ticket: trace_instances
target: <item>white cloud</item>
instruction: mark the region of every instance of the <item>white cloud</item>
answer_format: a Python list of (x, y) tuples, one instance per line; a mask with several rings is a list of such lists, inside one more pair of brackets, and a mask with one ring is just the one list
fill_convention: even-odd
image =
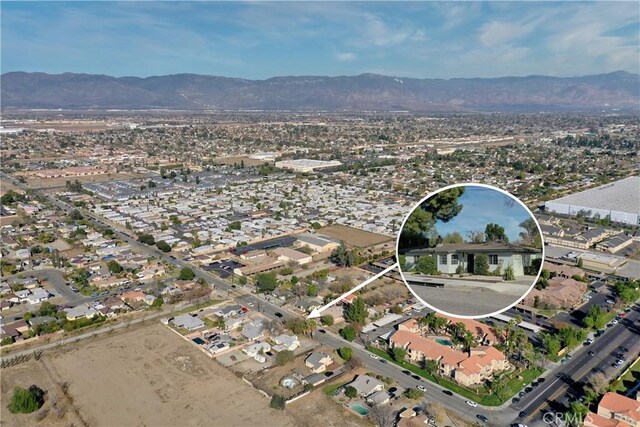
[(340, 61), (344, 62), (348, 62), (353, 61), (357, 59), (357, 57), (354, 53), (350, 52), (345, 52), (341, 53), (337, 53), (336, 58)]
[(510, 23), (497, 21), (493, 21), (483, 25), (480, 29), (479, 39), (482, 44), (487, 47), (497, 46), (514, 42), (529, 34), (534, 28), (533, 24), (524, 25), (521, 23)]

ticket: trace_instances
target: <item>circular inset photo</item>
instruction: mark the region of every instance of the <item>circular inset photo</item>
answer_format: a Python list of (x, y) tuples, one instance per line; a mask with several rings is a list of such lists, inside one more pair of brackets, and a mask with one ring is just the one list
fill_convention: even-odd
[(510, 194), (493, 186), (469, 183), (449, 186), (432, 193), (418, 203), (404, 220), (397, 241), (397, 257), (402, 278), (413, 294), (426, 305), (444, 315), (462, 318), (479, 318), (497, 314), (514, 306), (531, 291), (540, 274), (544, 257), (544, 245), (539, 224), (529, 209), (519, 200)]

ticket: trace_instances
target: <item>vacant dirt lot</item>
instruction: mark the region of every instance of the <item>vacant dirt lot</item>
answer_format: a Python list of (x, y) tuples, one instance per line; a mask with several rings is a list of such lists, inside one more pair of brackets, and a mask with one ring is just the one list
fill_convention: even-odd
[(336, 239), (343, 240), (348, 246), (363, 247), (367, 247), (393, 240), (393, 237), (383, 235), (361, 230), (346, 226), (334, 224), (321, 229), (320, 233), (325, 234)]
[(373, 426), (368, 420), (360, 417), (333, 401), (323, 393), (321, 386), (308, 395), (287, 405), (287, 412), (290, 413), (295, 420), (295, 425), (301, 427), (314, 427), (318, 426), (329, 427), (350, 427)]
[(28, 186), (32, 188), (43, 188), (41, 189), (51, 188), (64, 187), (67, 181), (72, 181), (73, 183), (76, 179), (83, 184), (116, 180), (123, 180), (137, 178), (141, 177), (143, 175), (128, 173), (117, 173), (113, 173), (93, 175), (89, 176), (76, 176), (53, 178), (40, 179), (38, 178), (28, 178), (27, 181)]
[[(293, 419), (286, 413), (269, 409), (269, 400), (165, 327), (158, 323), (127, 332), (87, 341), (79, 346), (68, 346), (45, 354), (42, 359), (43, 367), (58, 385), (68, 384), (68, 393), (73, 403), (73, 409), (82, 417), (82, 422), (74, 421), (74, 425), (109, 426), (178, 426), (203, 425), (244, 426), (248, 425), (295, 426)], [(13, 388), (15, 384), (29, 385), (34, 383), (48, 389), (54, 385), (46, 382), (46, 374), (34, 372), (28, 380), (19, 374), (6, 375), (15, 368), (2, 370), (3, 406), (6, 401), (5, 390)], [(5, 425), (16, 425), (9, 416)], [(34, 425), (33, 419), (26, 421), (22, 425)], [(44, 420), (40, 425), (51, 425)]]

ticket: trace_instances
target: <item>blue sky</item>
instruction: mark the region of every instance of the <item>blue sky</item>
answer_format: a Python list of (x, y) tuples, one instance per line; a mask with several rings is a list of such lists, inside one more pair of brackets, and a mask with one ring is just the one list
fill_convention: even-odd
[(563, 76), (582, 75), (623, 70), (640, 73), (639, 9), (637, 2), (466, 2), (456, 3), (278, 2), (216, 3), (194, 2), (15, 2), (1, 1), (1, 69), (3, 73), (10, 71), (77, 72), (143, 76), (182, 73), (197, 73), (257, 79), (287, 75), (352, 75), (368, 72), (404, 77), (484, 77), (539, 74)]
[(436, 229), (441, 236), (457, 231), (466, 239), (468, 232), (478, 230), (484, 232), (486, 225), (490, 223), (495, 223), (505, 228), (505, 232), (511, 242), (519, 239), (519, 233), (524, 230), (519, 227), (520, 223), (532, 216), (518, 203), (507, 204), (504, 200), (513, 200), (503, 193), (485, 187), (467, 186), (462, 196), (458, 197), (458, 203), (463, 205), (461, 212), (447, 223), (436, 221)]

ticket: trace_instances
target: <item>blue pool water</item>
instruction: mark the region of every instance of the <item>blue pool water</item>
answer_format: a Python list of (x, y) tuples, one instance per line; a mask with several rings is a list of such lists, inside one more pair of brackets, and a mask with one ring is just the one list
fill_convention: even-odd
[(452, 346), (453, 343), (449, 340), (442, 338), (438, 338), (434, 340), (442, 345), (448, 346)]
[(369, 411), (364, 407), (358, 404), (352, 404), (351, 403), (350, 408), (359, 414), (363, 416), (365, 416), (369, 414)]

